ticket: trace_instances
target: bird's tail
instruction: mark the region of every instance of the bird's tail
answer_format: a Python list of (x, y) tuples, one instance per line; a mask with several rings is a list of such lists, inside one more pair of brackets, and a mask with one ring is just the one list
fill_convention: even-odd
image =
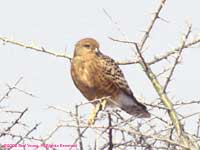
[(118, 106), (123, 110), (129, 114), (139, 118), (148, 118), (150, 117), (150, 113), (147, 110), (146, 106), (139, 102), (138, 102), (136, 98), (132, 95), (131, 96), (123, 93), (121, 93), (117, 96), (119, 97), (116, 97), (115, 102), (117, 102)]
[(139, 118), (149, 118), (150, 116), (150, 114), (147, 110), (146, 106), (145, 106), (142, 104), (138, 102), (137, 105), (127, 106), (125, 107), (127, 108), (121, 108), (129, 114)]

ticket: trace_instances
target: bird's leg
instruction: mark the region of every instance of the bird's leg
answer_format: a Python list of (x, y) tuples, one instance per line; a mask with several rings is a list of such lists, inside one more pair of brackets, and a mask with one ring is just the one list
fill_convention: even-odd
[(103, 98), (101, 102), (102, 111), (103, 110), (105, 110), (107, 102), (107, 98)]
[(102, 98), (102, 100), (96, 105), (95, 106), (89, 116), (88, 123), (89, 125), (93, 125), (95, 123), (95, 119), (97, 116), (99, 112), (100, 111), (105, 109), (107, 103), (107, 99), (106, 98)]
[(90, 126), (94, 124), (95, 120), (96, 117), (98, 113), (101, 109), (101, 103), (99, 103), (96, 105), (95, 106), (91, 112), (88, 119), (88, 123)]

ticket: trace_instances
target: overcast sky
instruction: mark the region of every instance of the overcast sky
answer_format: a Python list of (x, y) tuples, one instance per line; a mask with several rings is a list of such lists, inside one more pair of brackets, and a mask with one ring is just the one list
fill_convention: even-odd
[[(147, 25), (150, 21), (153, 12), (159, 4), (159, 0), (128, 0), (124, 1), (120, 0), (83, 0), (60, 0), (56, 1), (42, 0), (20, 0), (16, 1), (10, 0), (0, 0), (1, 3), (0, 8), (0, 36), (7, 37), (25, 43), (52, 50), (52, 52), (61, 53), (66, 50), (68, 55), (72, 56), (75, 43), (82, 38), (89, 37), (93, 37), (99, 41), (101, 51), (117, 60), (130, 60), (134, 57), (134, 53), (127, 45), (111, 41), (108, 37), (120, 39), (124, 39), (114, 23), (110, 21), (103, 11), (104, 8), (120, 26), (121, 31), (125, 33), (129, 40), (134, 41), (139, 41)], [(58, 121), (65, 118), (65, 114), (45, 109), (49, 106), (61, 107), (67, 110), (72, 110), (76, 104), (87, 101), (85, 99), (75, 87), (70, 76), (70, 64), (68, 60), (35, 52), (30, 50), (8, 44), (4, 45), (0, 44), (0, 66), (1, 70), (0, 77), (0, 97), (4, 94), (7, 89), (6, 84), (13, 85), (20, 77), (24, 77), (19, 86), (19, 87), (37, 96), (37, 99), (21, 93), (13, 92), (5, 102), (1, 104), (9, 109), (22, 109), (29, 107), (30, 111), (26, 116), (24, 120), (31, 124), (42, 122), (38, 132), (42, 136), (46, 135), (57, 125)], [(145, 46), (147, 50), (146, 55), (147, 59), (153, 58), (154, 54), (159, 54), (180, 45), (181, 38), (182, 34), (186, 32), (188, 22), (192, 23), (193, 27), (192, 37), (197, 37), (200, 32), (199, 8), (200, 4), (200, 0), (168, 0), (160, 16), (167, 21), (158, 20), (153, 30), (149, 40)], [(197, 100), (199, 97), (200, 82), (199, 59), (200, 53), (199, 48), (192, 48), (184, 51), (181, 65), (177, 69), (172, 83), (169, 87), (170, 95), (174, 97), (174, 100)], [(121, 66), (131, 88), (137, 97), (143, 97), (146, 103), (150, 103), (157, 98), (156, 94), (140, 66), (136, 65), (130, 65), (128, 66)], [(67, 138), (68, 144), (74, 140), (73, 133), (69, 131), (64, 133), (60, 132), (51, 140), (55, 142), (64, 142)], [(87, 109), (91, 110), (92, 106), (89, 105), (83, 114), (88, 114)], [(163, 66), (155, 66), (154, 69), (159, 70)], [(189, 110), (184, 113), (189, 113)]]

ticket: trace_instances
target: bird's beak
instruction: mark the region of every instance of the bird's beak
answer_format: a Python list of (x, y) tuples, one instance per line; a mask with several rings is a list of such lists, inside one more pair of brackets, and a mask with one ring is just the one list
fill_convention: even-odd
[(95, 51), (98, 52), (99, 52), (99, 48), (95, 48)]

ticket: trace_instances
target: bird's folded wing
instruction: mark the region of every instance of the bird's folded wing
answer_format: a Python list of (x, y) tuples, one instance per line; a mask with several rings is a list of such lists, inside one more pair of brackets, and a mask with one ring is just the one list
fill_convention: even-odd
[(99, 61), (100, 65), (99, 66), (99, 70), (101, 67), (102, 71), (102, 74), (105, 79), (110, 82), (125, 93), (126, 94), (131, 97), (133, 97), (133, 94), (131, 90), (128, 85), (127, 81), (126, 81), (124, 76), (120, 68), (115, 62), (113, 59), (108, 56), (104, 55), (101, 54), (100, 57)]

